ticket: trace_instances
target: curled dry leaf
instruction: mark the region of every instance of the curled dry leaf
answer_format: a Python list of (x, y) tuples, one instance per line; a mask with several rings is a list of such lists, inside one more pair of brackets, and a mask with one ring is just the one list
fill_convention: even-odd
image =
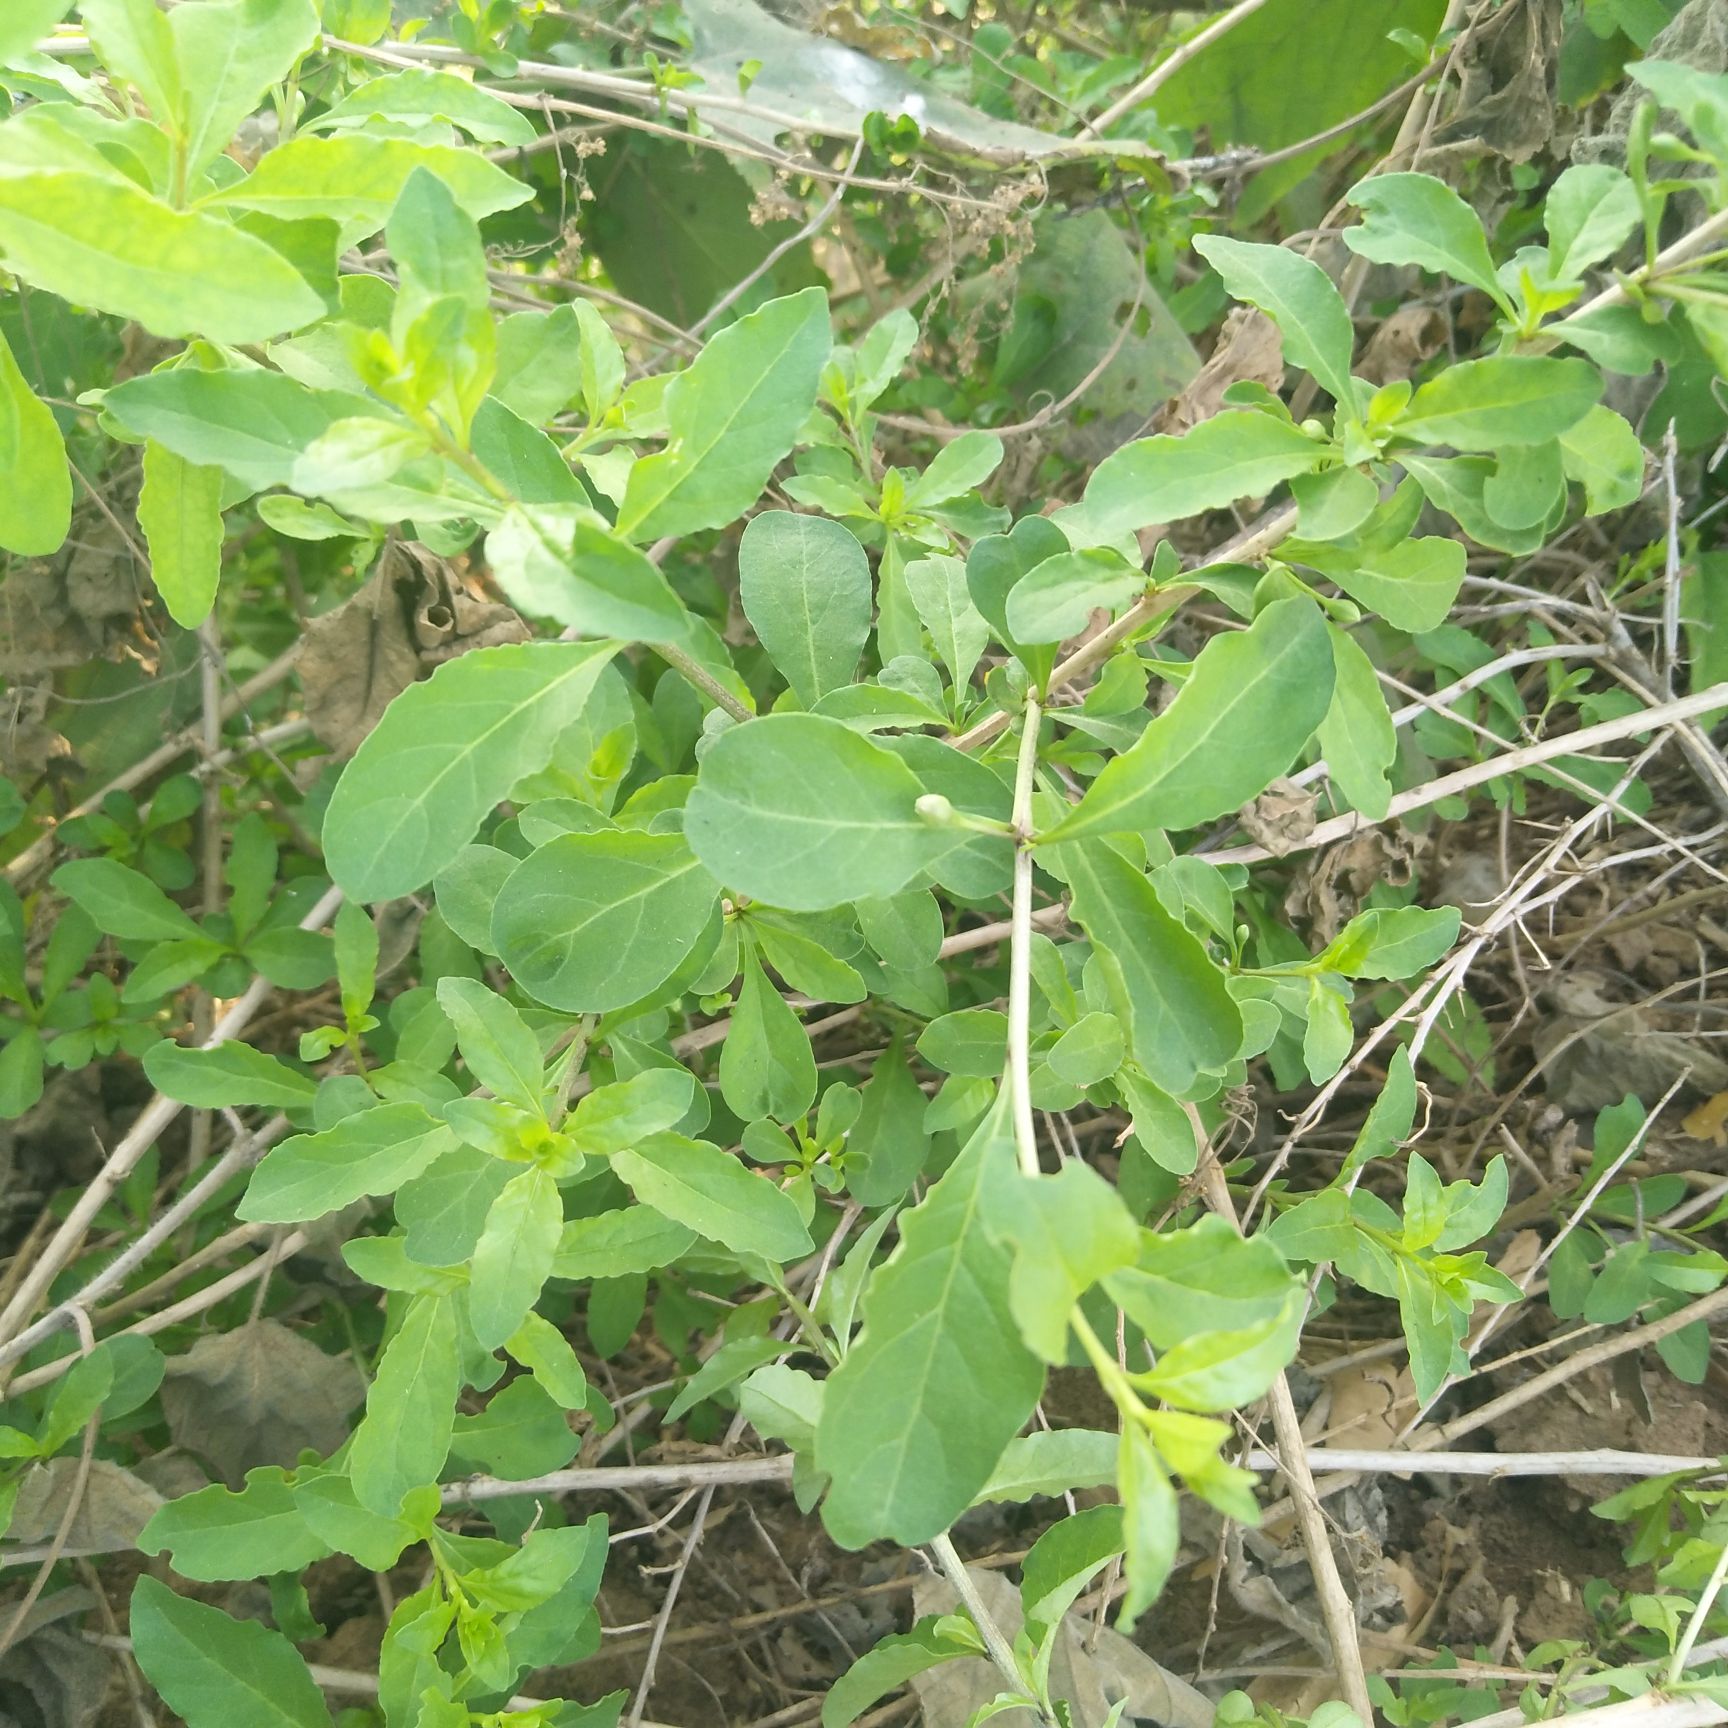
[(1283, 856), (1301, 846), (1316, 826), (1316, 795), (1288, 778), (1280, 778), (1240, 811), (1239, 820), (1244, 831), (1256, 842), (1266, 847), (1273, 856)]
[(530, 640), (530, 629), (510, 607), (471, 595), (449, 563), (416, 542), (390, 542), (381, 553), (375, 571), (358, 592), (341, 605), (306, 624), (298, 661), (306, 714), (320, 740), (340, 754), (351, 754), (395, 696), (440, 664), (469, 649)]
[[(110, 1461), (94, 1458), (65, 1541), (68, 1555), (110, 1553), (131, 1548), (145, 1523), (163, 1503), (163, 1497), (140, 1477)], [(21, 1482), (8, 1540), (26, 1545), (46, 1544), (55, 1538), (79, 1474), (77, 1457), (67, 1455), (29, 1469)]]
[(1370, 339), (1355, 371), (1376, 386), (1412, 378), (1418, 369), (1433, 357), (1447, 341), (1448, 323), (1441, 313), (1432, 306), (1410, 305), (1398, 309), (1381, 324)]
[(1156, 430), (1177, 436), (1222, 411), (1224, 391), (1237, 382), (1252, 382), (1274, 391), (1283, 385), (1284, 365), (1280, 332), (1271, 318), (1256, 309), (1240, 305), (1227, 315), (1213, 352), (1189, 385), (1164, 409)]
[(1361, 832), (1320, 853), (1307, 857), (1299, 864), (1284, 902), (1286, 915), (1308, 925), (1313, 940), (1327, 944), (1360, 908), (1360, 903), (1378, 881), (1401, 887), (1412, 879), (1414, 847), (1409, 833), (1396, 823)]
[(365, 1379), (349, 1359), (327, 1355), (298, 1334), (276, 1322), (263, 1319), (234, 1332), (203, 1337), (185, 1354), (169, 1360), (160, 1395), (172, 1440), (208, 1460), (230, 1487), (240, 1487), (247, 1469), (263, 1465), (293, 1466), (302, 1448), (328, 1455), (348, 1436), (347, 1416), (365, 1395)]

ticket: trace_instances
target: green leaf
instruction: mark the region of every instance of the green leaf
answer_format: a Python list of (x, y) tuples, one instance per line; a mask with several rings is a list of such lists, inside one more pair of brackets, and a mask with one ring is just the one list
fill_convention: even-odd
[(1586, 513), (1592, 515), (1627, 507), (1637, 501), (1643, 491), (1645, 465), (1644, 451), (1635, 430), (1621, 415), (1602, 405), (1596, 405), (1558, 438), (1565, 479), (1585, 487)]
[(0, 21), (0, 64), (34, 49), (35, 43), (49, 34), (70, 9), (73, 0), (11, 0), (5, 16)]
[(906, 1061), (897, 1037), (878, 1057), (863, 1092), (860, 1115), (847, 1137), (844, 1166), (848, 1190), (862, 1205), (873, 1208), (888, 1205), (902, 1198), (923, 1169), (928, 1155), (928, 1142), (922, 1124), (926, 1100)]
[(255, 343), (323, 317), (326, 308), (317, 292), (274, 248), (212, 216), (196, 211), (176, 211), (129, 182), (76, 169), (0, 174), (0, 253), (9, 269), (28, 282), (80, 305), (137, 321), (157, 337), (173, 338), (200, 335), (229, 344)]
[(237, 1041), (227, 1041), (208, 1048), (187, 1047), (165, 1039), (145, 1052), (143, 1063), (146, 1076), (158, 1091), (194, 1108), (207, 1109), (254, 1106), (288, 1109), (309, 1107), (318, 1092), (315, 1081), (272, 1056)]
[(1393, 427), (1400, 438), (1432, 445), (1449, 445), (1462, 450), (1495, 450), (1509, 446), (1535, 444), (1554, 438), (1581, 420), (1602, 395), (1602, 377), (1588, 361), (1521, 355), (1504, 355), (1453, 363), (1417, 390)]
[(1293, 1290), (1280, 1313), (1238, 1330), (1211, 1329), (1180, 1340), (1164, 1351), (1154, 1369), (1135, 1377), (1135, 1384), (1183, 1410), (1213, 1412), (1239, 1408), (1261, 1397), (1283, 1367), (1294, 1358), (1306, 1309), (1305, 1292)]
[(647, 1135), (632, 1148), (614, 1153), (611, 1166), (639, 1199), (659, 1213), (738, 1253), (759, 1255), (778, 1264), (811, 1252), (811, 1239), (794, 1202), (769, 1179), (751, 1174), (740, 1161), (710, 1144), (669, 1132)]
[(329, 872), (350, 897), (365, 901), (393, 898), (424, 885), (472, 840), (486, 814), (520, 779), (545, 767), (561, 732), (581, 715), (596, 682), (620, 644), (604, 642), (516, 644), (477, 649), (446, 662), (426, 681), (412, 685), (393, 702), (347, 766), (332, 796), (323, 826)]
[(912, 510), (925, 510), (960, 496), (981, 485), (999, 466), (1003, 453), (1002, 441), (992, 432), (969, 429), (944, 444), (930, 464), (907, 488), (906, 505)]
[(1232, 298), (1253, 305), (1272, 318), (1280, 328), (1285, 359), (1312, 375), (1349, 417), (1356, 413), (1350, 371), (1355, 336), (1349, 312), (1330, 276), (1314, 261), (1282, 246), (1248, 243), (1217, 234), (1197, 236), (1193, 246), (1215, 268)]
[(521, 1328), (551, 1271), (564, 1223), (561, 1198), (551, 1175), (537, 1168), (524, 1171), (506, 1186), (493, 1203), (472, 1258), (469, 1297), (469, 1318), (476, 1340), (484, 1350), (496, 1350)]
[(1450, 611), (1465, 575), (1467, 554), (1462, 542), (1446, 537), (1434, 536), (1405, 540), (1385, 550), (1374, 547), (1361, 551), (1291, 542), (1284, 549), (1287, 555), (1319, 570), (1364, 605), (1379, 613), (1390, 625), (1414, 634), (1440, 627)]
[(1341, 1182), (1370, 1160), (1388, 1155), (1411, 1133), (1418, 1098), (1408, 1045), (1400, 1045), (1388, 1063), (1386, 1081), (1338, 1175)]
[(579, 507), (512, 507), (487, 540), (487, 557), (506, 596), (524, 612), (556, 621), (586, 635), (655, 642), (682, 640), (689, 630), (689, 616), (661, 572), (644, 554), (591, 521)]
[(220, 572), (224, 532), (221, 506), (224, 478), (221, 468), (195, 466), (154, 441), (148, 442), (143, 457), (143, 482), (137, 506), (138, 521), (146, 536), (152, 577), (170, 615), (182, 628), (194, 629), (207, 618), (214, 604)]
[(497, 1096), (536, 1116), (542, 1112), (541, 1094), (544, 1063), (538, 1041), (510, 1003), (478, 980), (450, 975), (438, 981), (436, 998), (456, 1029), (459, 1050), (475, 1079)]
[(1332, 649), (1320, 610), (1307, 598), (1295, 598), (1270, 604), (1246, 631), (1215, 636), (1202, 650), (1183, 689), (1128, 750), (1110, 761), (1071, 813), (1040, 839), (1042, 845), (1091, 834), (1189, 827), (1235, 810), (1284, 773), (1329, 711), (1332, 687)]
[(204, 938), (201, 928), (147, 877), (111, 858), (76, 859), (60, 866), (51, 879), (54, 886), (89, 914), (100, 930), (123, 939), (155, 941)]
[(1556, 282), (1577, 282), (1591, 266), (1611, 257), (1640, 223), (1640, 204), (1636, 186), (1625, 171), (1605, 163), (1587, 163), (1566, 168), (1550, 189), (1545, 206), (1545, 222), (1549, 239), (1549, 268)]
[(1105, 845), (1077, 847), (1067, 859), (1074, 917), (1085, 930), (1114, 992), (1119, 993), (1134, 1058), (1160, 1089), (1181, 1096), (1200, 1073), (1221, 1069), (1239, 1054), (1244, 1036), (1241, 1012), (1201, 941), (1166, 910), (1152, 883), (1133, 864)]
[[(423, 67), (393, 67), (390, 71), (355, 88), (301, 129), (316, 131), (334, 131), (363, 126), (373, 116), (410, 123), (438, 120), (451, 123), (479, 143), (520, 147), (537, 137), (532, 124), (517, 110), (486, 89), (451, 72)], [(348, 36), (349, 31), (326, 24), (334, 33)]]
[(1310, 1080), (1317, 1085), (1330, 1078), (1341, 1068), (1353, 1045), (1354, 1034), (1347, 1001), (1338, 991), (1331, 988), (1318, 976), (1308, 980), (1303, 1056)]
[(1166, 1350), (1188, 1338), (1216, 1330), (1239, 1331), (1279, 1317), (1300, 1290), (1277, 1247), (1264, 1235), (1244, 1240), (1222, 1217), (1206, 1216), (1183, 1230), (1140, 1234), (1136, 1263), (1110, 1272), (1103, 1282), (1108, 1293), (1158, 1350)]
[(449, 1454), (456, 1401), (462, 1382), (458, 1331), (453, 1303), (445, 1296), (417, 1295), (409, 1298), (403, 1322), (383, 1349), (367, 1399), (365, 1415), (354, 1434), (348, 1452), (349, 1472), (356, 1498), (365, 1509), (387, 1518), (396, 1518), (405, 1496), (419, 1486), (436, 1482)]
[(1539, 444), (1507, 447), (1498, 453), (1493, 473), (1484, 481), (1483, 504), (1496, 521), (1511, 529), (1537, 529), (1565, 505), (1565, 478), (1558, 439), (1551, 439)]
[(1406, 979), (1435, 965), (1456, 941), (1462, 916), (1456, 907), (1447, 906), (1431, 909), (1416, 907), (1369, 909), (1351, 920), (1321, 955), (1320, 964), (1351, 977), (1384, 980)]
[(774, 714), (732, 728), (715, 739), (700, 763), (698, 781), (685, 809), (685, 837), (714, 877), (737, 891), (793, 911), (821, 910), (861, 898), (894, 895), (949, 845), (949, 837), (923, 821), (913, 809), (924, 788), (898, 756), (837, 721), (812, 715)]
[(948, 668), (956, 690), (965, 687), (989, 639), (989, 626), (974, 605), (967, 584), (964, 564), (956, 557), (941, 555), (915, 560), (905, 566), (904, 577), (915, 610), (934, 643), (939, 660)]
[(1141, 1613), (1158, 1598), (1174, 1566), (1181, 1538), (1177, 1497), (1150, 1437), (1139, 1424), (1129, 1424), (1123, 1431), (1119, 1456), (1117, 1485), (1122, 1504), (1126, 1586), (1117, 1625), (1123, 1633), (1130, 1631)]
[(1041, 1394), (1044, 1368), (1021, 1342), (1009, 1306), (1010, 1252), (992, 1237), (985, 1220), (986, 1194), (1014, 1165), (1005, 1091), (951, 1166), (917, 1206), (900, 1215), (900, 1247), (873, 1276), (863, 1298), (863, 1331), (828, 1379), (816, 1438), (815, 1463), (833, 1480), (822, 1513), (830, 1534), (844, 1547), (857, 1548), (884, 1537), (909, 1547), (944, 1531), (982, 1489)]
[(741, 952), (742, 979), (728, 1036), (722, 1050), (719, 1072), (720, 1089), (727, 1106), (744, 1122), (767, 1118), (784, 1123), (796, 1122), (808, 1111), (816, 1096), (817, 1074), (810, 1039), (797, 1015), (766, 977), (753, 943), (745, 942)]
[(320, 1133), (294, 1136), (268, 1151), (253, 1174), (248, 1191), (237, 1207), (237, 1216), (249, 1221), (298, 1222), (321, 1217), (367, 1195), (389, 1194), (457, 1145), (455, 1133), (416, 1103), (396, 1103), (356, 1112)]
[(1385, 819), (1393, 792), (1387, 772), (1397, 758), (1397, 734), (1373, 663), (1354, 637), (1336, 625), (1327, 624), (1333, 652), (1334, 677), (1331, 704), (1317, 734), (1332, 780), (1353, 808), (1375, 823)]
[[(645, 1205), (637, 1205), (566, 1223), (552, 1272), (555, 1277), (575, 1281), (619, 1278), (661, 1269), (675, 1262), (693, 1246), (698, 1232)], [(701, 1210), (700, 1198), (678, 1198), (677, 1203), (697, 1215)]]
[(700, 1089), (694, 1075), (681, 1067), (645, 1068), (623, 1081), (597, 1087), (581, 1099), (563, 1131), (583, 1152), (596, 1156), (608, 1156), (644, 1135), (675, 1127), (688, 1115)]
[(472, 151), (444, 145), (426, 145), (368, 134), (320, 137), (303, 134), (267, 152), (251, 175), (206, 196), (203, 203), (229, 209), (256, 210), (283, 218), (326, 217), (339, 223), (343, 247), (382, 230), (411, 174), (422, 167), (443, 181), (469, 216), (477, 220), (521, 204), (532, 196), (532, 189)]
[(707, 928), (719, 895), (717, 885), (679, 836), (631, 831), (563, 835), (544, 844), (514, 869), (498, 892), (492, 915), (492, 935), (499, 955), (525, 991), (550, 1006), (574, 1013), (604, 1012), (642, 1000), (677, 971)]
[(1095, 609), (1115, 613), (1145, 590), (1148, 578), (1138, 567), (1111, 549), (1086, 549), (1059, 554), (1040, 563), (1021, 577), (1008, 594), (1004, 619), (1011, 639), (1023, 643), (1056, 643), (1076, 635), (1086, 628)]
[(51, 410), (34, 395), (4, 337), (0, 334), (0, 470), (7, 478), (0, 492), (0, 548), (25, 556), (45, 556), (59, 549), (69, 531), (72, 494), (64, 440)]
[(725, 1341), (688, 1379), (666, 1411), (666, 1420), (677, 1420), (699, 1404), (738, 1382), (757, 1368), (767, 1365), (787, 1353), (788, 1344), (774, 1337), (743, 1336)]
[(901, 1688), (910, 1679), (948, 1661), (979, 1654), (977, 1641), (960, 1636), (953, 1619), (928, 1615), (917, 1622), (909, 1633), (887, 1636), (857, 1661), (830, 1687), (822, 1706), (821, 1728), (848, 1728), (878, 1701)]
[(1004, 1501), (1023, 1504), (1034, 1497), (1047, 1497), (1078, 1489), (1107, 1486), (1114, 1480), (1118, 1437), (1110, 1432), (1078, 1428), (1034, 1432), (1011, 1441), (977, 1498), (978, 1502)]
[(79, 10), (105, 67), (138, 88), (161, 125), (177, 130), (184, 105), (184, 79), (172, 31), (161, 9), (133, 0), (86, 0)]
[(717, 334), (684, 372), (677, 374), (666, 390), (667, 449), (638, 461), (631, 470), (617, 524), (620, 534), (640, 542), (730, 523), (756, 500), (775, 466), (787, 455), (815, 403), (818, 383), (832, 343), (827, 300), (821, 289), (810, 288), (764, 305)]
[(134, 1655), (149, 1682), (188, 1728), (231, 1728), (243, 1721), (251, 1728), (333, 1728), (331, 1715), (305, 1664), (285, 1637), (254, 1620), (236, 1621), (218, 1609), (182, 1598), (155, 1578), (140, 1577), (131, 1597), (128, 1627)]
[(326, 1556), (331, 1551), (303, 1520), (284, 1472), (275, 1466), (247, 1471), (245, 1488), (237, 1493), (215, 1484), (159, 1507), (139, 1536), (137, 1545), (145, 1555), (170, 1552), (174, 1570), (183, 1577), (202, 1582), (241, 1580), (298, 1570)]
[(252, 490), (289, 484), (301, 453), (340, 420), (370, 411), (363, 398), (310, 389), (283, 374), (259, 369), (219, 371), (182, 367), (129, 380), (106, 393), (105, 408), (129, 429), (151, 439), (188, 463), (220, 468)]
[(774, 665), (806, 708), (814, 707), (824, 694), (850, 685), (870, 632), (871, 580), (866, 554), (853, 535), (834, 521), (776, 510), (759, 513), (746, 527), (738, 549), (740, 597), (745, 615)]
[(1498, 278), (1478, 216), (1458, 195), (1438, 179), (1416, 173), (1377, 174), (1355, 185), (1348, 199), (1365, 213), (1365, 221), (1342, 231), (1346, 245), (1357, 255), (1379, 263), (1412, 264), (1479, 288), (1510, 316), (1512, 310)]
[(1123, 1512), (1120, 1506), (1099, 1505), (1064, 1518), (1043, 1533), (1028, 1552), (1022, 1566), (1021, 1599), (1029, 1634), (1041, 1644), (1048, 1629), (1057, 1625), (1093, 1577), (1124, 1550)]
[(539, 1314), (530, 1311), (525, 1315), (521, 1325), (505, 1342), (504, 1348), (511, 1357), (530, 1371), (546, 1393), (565, 1410), (581, 1410), (587, 1406), (588, 1382), (573, 1348), (561, 1332)]
[(1206, 420), (1181, 437), (1161, 435), (1125, 445), (1105, 459), (1086, 485), (1081, 517), (1089, 542), (1103, 545), (1152, 524), (1172, 522), (1268, 492), (1280, 482), (1320, 467), (1329, 448), (1287, 421), (1255, 411), (1226, 411)]
[(177, 8), (167, 16), (183, 82), (183, 107), (178, 128), (183, 134), (187, 174), (195, 177), (228, 146), (242, 120), (251, 115), (270, 87), (284, 80), (317, 37), (320, 19), (311, 0), (205, 0), (204, 4)]

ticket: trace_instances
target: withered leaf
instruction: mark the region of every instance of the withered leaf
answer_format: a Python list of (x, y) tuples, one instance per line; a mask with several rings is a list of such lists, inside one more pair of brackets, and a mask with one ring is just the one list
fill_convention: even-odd
[(1157, 430), (1177, 436), (1222, 411), (1224, 391), (1237, 382), (1253, 382), (1277, 392), (1283, 382), (1284, 370), (1280, 331), (1271, 318), (1255, 308), (1240, 305), (1227, 315), (1212, 353), (1190, 384), (1164, 409)]
[[(67, 1555), (114, 1553), (132, 1548), (145, 1523), (163, 1503), (163, 1497), (146, 1482), (116, 1463), (94, 1458), (66, 1539)], [(49, 1543), (55, 1538), (80, 1471), (77, 1456), (63, 1456), (29, 1469), (21, 1483), (7, 1540), (26, 1545)]]
[(365, 1395), (365, 1379), (349, 1359), (327, 1355), (303, 1337), (277, 1322), (262, 1320), (233, 1332), (202, 1337), (183, 1355), (169, 1360), (160, 1395), (172, 1440), (206, 1459), (231, 1488), (241, 1487), (246, 1469), (272, 1464), (291, 1468), (303, 1448), (328, 1455), (348, 1436), (347, 1416)]

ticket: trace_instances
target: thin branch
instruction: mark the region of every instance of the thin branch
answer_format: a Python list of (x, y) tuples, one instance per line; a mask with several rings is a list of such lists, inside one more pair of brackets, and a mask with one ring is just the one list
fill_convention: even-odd
[(1084, 127), (1078, 135), (1082, 140), (1099, 136), (1118, 119), (1150, 98), (1173, 76), (1202, 52), (1264, 6), (1267, 0), (1238, 0), (1237, 4), (1205, 28), (1186, 41), (1148, 74)]

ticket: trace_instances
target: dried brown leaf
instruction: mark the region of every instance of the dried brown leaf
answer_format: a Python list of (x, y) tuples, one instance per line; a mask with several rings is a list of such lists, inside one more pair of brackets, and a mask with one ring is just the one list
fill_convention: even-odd
[[(69, 1554), (117, 1552), (131, 1548), (144, 1525), (164, 1501), (148, 1483), (116, 1463), (94, 1458), (66, 1538), (66, 1548)], [(31, 1468), (21, 1482), (8, 1540), (29, 1546), (54, 1541), (79, 1474), (79, 1459), (68, 1455)]]
[(1225, 390), (1237, 382), (1254, 382), (1276, 392), (1285, 375), (1279, 328), (1267, 315), (1251, 307), (1237, 307), (1226, 317), (1213, 352), (1188, 387), (1168, 405), (1159, 419), (1158, 430), (1175, 436), (1221, 412)]

